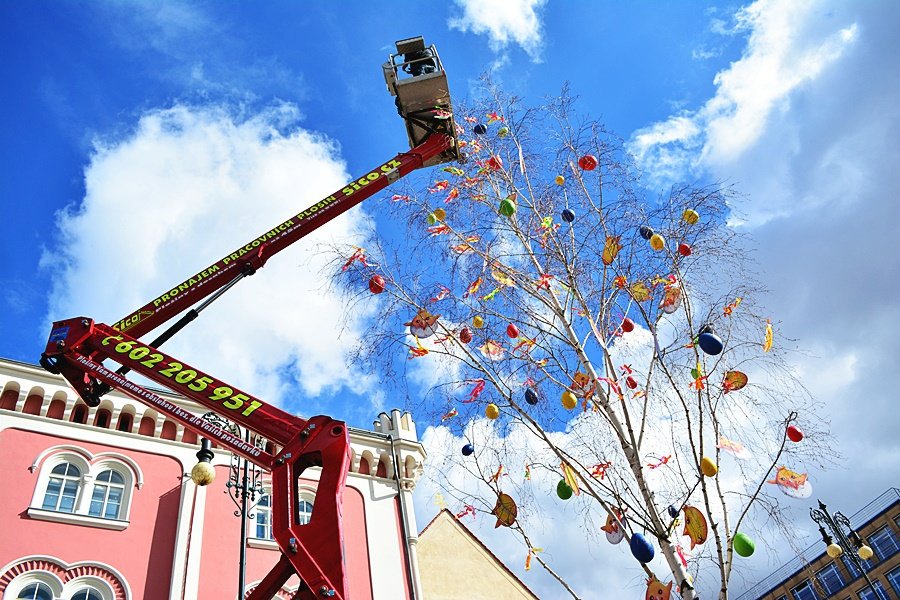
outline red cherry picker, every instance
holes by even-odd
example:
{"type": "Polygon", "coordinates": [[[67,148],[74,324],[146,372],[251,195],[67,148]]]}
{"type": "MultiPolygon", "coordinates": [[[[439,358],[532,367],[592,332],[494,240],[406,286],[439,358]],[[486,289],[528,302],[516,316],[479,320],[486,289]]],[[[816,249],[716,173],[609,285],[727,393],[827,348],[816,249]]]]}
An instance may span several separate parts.
{"type": "Polygon", "coordinates": [[[406,124],[411,150],[401,153],[341,189],[296,214],[109,326],[82,316],[55,322],[40,362],[49,371],[62,375],[89,406],[98,406],[102,395],[114,388],[168,416],[199,435],[210,439],[271,473],[273,533],[283,556],[248,597],[254,600],[270,599],[295,572],[302,582],[295,597],[304,600],[322,598],[349,599],[344,561],[341,500],[350,461],[349,437],[345,423],[323,415],[304,419],[287,413],[218,378],[159,350],[159,346],[199,315],[202,310],[238,282],[264,266],[269,258],[399,179],[419,168],[460,159],[446,74],[434,46],[426,47],[421,36],[396,42],[397,50],[383,68],[388,87],[406,124]],[[186,397],[276,444],[281,450],[273,455],[186,411],[124,376],[132,370],[160,385],[186,397]],[[308,524],[299,524],[298,478],[308,467],[322,468],[312,516],[308,524]],[[183,312],[183,316],[150,343],[138,339],[183,312]],[[122,366],[115,372],[102,364],[108,358],[122,366]]]}

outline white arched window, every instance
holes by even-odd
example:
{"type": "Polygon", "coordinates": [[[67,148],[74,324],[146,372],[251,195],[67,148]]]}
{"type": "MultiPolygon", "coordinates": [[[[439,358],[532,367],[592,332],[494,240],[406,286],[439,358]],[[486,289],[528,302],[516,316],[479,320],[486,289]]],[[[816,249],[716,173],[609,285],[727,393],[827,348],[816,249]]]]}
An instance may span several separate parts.
{"type": "Polygon", "coordinates": [[[119,472],[112,469],[105,469],[94,479],[93,491],[89,511],[90,516],[112,519],[118,519],[119,517],[125,492],[125,477],[119,472]]]}
{"type": "Polygon", "coordinates": [[[271,510],[271,497],[267,494],[263,494],[260,499],[254,510],[255,514],[255,537],[258,539],[273,540],[272,530],[271,510]]]}
{"type": "Polygon", "coordinates": [[[70,462],[61,462],[52,468],[48,480],[42,502],[42,509],[70,513],[75,512],[76,505],[82,480],[82,472],[77,466],[70,462]]]}
{"type": "Polygon", "coordinates": [[[49,586],[42,582],[36,582],[28,585],[18,592],[15,600],[54,600],[53,592],[49,586]]]}
{"type": "Polygon", "coordinates": [[[71,596],[71,600],[103,600],[102,594],[97,590],[93,588],[89,587],[83,587],[78,590],[71,596]]]}
{"type": "Polygon", "coordinates": [[[308,524],[312,516],[313,506],[313,499],[309,498],[305,495],[301,495],[298,505],[298,524],[308,524]]]}
{"type": "Polygon", "coordinates": [[[36,459],[34,469],[41,465],[31,505],[26,512],[32,518],[42,520],[93,526],[109,529],[121,530],[127,528],[132,497],[142,478],[133,460],[127,457],[111,457],[109,453],[95,457],[85,450],[69,446],[53,454],[52,448],[43,460],[36,459]]]}

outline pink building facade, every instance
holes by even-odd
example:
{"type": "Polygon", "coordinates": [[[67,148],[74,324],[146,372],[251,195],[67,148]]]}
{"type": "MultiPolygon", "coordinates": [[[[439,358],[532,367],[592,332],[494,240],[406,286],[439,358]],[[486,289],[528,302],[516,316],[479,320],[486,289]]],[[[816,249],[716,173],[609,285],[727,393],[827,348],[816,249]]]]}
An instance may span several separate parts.
{"type": "MultiPolygon", "coordinates": [[[[195,485],[188,476],[197,459],[199,437],[149,408],[115,392],[108,394],[98,408],[84,406],[62,379],[34,366],[0,359],[0,467],[5,483],[0,499],[0,596],[5,599],[49,600],[238,599],[240,522],[225,484],[232,473],[230,453],[215,449],[216,480],[206,488],[195,485]]],[[[346,571],[352,600],[396,600],[422,597],[416,553],[417,529],[412,508],[412,492],[426,458],[410,415],[395,410],[376,419],[373,432],[350,429],[352,460],[343,502],[346,571]]],[[[267,497],[258,497],[247,524],[245,593],[253,588],[281,556],[271,536],[267,497]]],[[[317,472],[311,469],[300,485],[305,511],[314,519],[317,472]]],[[[206,409],[180,397],[161,394],[189,411],[202,416],[206,409]]],[[[278,596],[284,600],[291,597],[299,582],[292,577],[278,596]]]]}

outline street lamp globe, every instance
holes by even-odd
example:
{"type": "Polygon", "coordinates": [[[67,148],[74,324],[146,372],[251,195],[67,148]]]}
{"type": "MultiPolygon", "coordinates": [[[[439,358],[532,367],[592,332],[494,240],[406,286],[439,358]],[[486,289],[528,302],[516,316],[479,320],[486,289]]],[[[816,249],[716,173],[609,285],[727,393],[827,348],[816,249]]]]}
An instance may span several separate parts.
{"type": "Polygon", "coordinates": [[[865,544],[863,544],[857,551],[858,556],[863,560],[867,560],[871,559],[874,553],[871,547],[865,544]]]}
{"type": "Polygon", "coordinates": [[[843,554],[843,550],[839,544],[833,542],[828,545],[826,551],[827,555],[833,559],[837,559],[843,554]]]}
{"type": "Polygon", "coordinates": [[[192,468],[191,475],[191,479],[197,486],[206,486],[213,482],[215,478],[215,469],[209,462],[199,462],[192,468]]]}

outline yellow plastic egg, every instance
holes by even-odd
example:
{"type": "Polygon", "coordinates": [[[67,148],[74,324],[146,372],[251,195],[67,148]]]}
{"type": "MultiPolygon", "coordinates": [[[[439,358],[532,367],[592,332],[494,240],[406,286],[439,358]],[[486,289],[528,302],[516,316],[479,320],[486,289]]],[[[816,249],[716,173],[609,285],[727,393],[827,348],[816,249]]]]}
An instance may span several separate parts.
{"type": "Polygon", "coordinates": [[[659,233],[654,233],[651,237],[649,241],[652,248],[657,251],[662,250],[665,246],[665,239],[659,233]]]}
{"type": "Polygon", "coordinates": [[[562,393],[562,403],[564,407],[568,410],[574,409],[577,405],[577,398],[571,391],[567,390],[562,393]]]}
{"type": "Polygon", "coordinates": [[[484,320],[481,316],[477,316],[477,315],[473,318],[472,322],[473,326],[480,329],[484,326],[484,320]]]}
{"type": "Polygon", "coordinates": [[[699,214],[695,210],[691,209],[686,209],[683,213],[682,217],[685,222],[691,225],[696,224],[699,219],[699,214]]]}
{"type": "Polygon", "coordinates": [[[444,209],[442,208],[436,208],[432,213],[435,217],[437,221],[442,221],[446,218],[446,213],[444,209]]]}
{"type": "Polygon", "coordinates": [[[565,178],[561,175],[557,175],[555,178],[555,183],[560,186],[564,185],[565,182],[565,178]]]}
{"type": "Polygon", "coordinates": [[[711,477],[715,476],[718,470],[716,463],[712,459],[708,457],[703,457],[700,464],[700,468],[703,475],[707,477],[711,477]]]}
{"type": "Polygon", "coordinates": [[[493,420],[498,418],[500,414],[499,408],[495,403],[489,403],[486,407],[485,412],[486,418],[493,420]]]}

